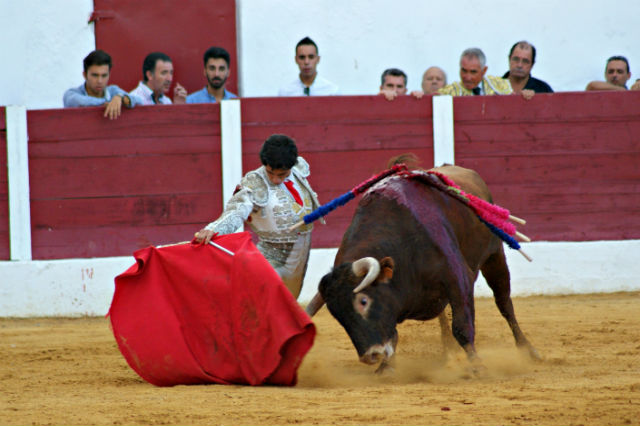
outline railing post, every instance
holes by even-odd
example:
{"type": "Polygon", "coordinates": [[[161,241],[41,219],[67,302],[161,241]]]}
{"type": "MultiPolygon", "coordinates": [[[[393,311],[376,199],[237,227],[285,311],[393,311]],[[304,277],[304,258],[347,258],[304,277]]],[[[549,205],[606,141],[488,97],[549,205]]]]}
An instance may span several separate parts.
{"type": "Polygon", "coordinates": [[[237,185],[243,176],[242,165],[241,112],[241,101],[237,99],[221,101],[220,107],[221,119],[221,154],[223,206],[231,198],[237,185]]]}
{"type": "Polygon", "coordinates": [[[8,187],[10,259],[15,260],[32,260],[31,240],[30,199],[28,153],[27,117],[26,106],[6,106],[7,146],[7,165],[8,187]]]}
{"type": "Polygon", "coordinates": [[[433,116],[434,159],[434,167],[438,167],[445,163],[454,164],[454,138],[453,109],[453,97],[448,95],[432,96],[433,116]]]}

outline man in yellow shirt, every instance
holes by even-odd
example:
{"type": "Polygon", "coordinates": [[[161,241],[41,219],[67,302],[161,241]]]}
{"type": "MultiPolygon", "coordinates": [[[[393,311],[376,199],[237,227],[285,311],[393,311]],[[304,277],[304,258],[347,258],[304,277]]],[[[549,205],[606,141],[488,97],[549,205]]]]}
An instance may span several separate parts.
{"type": "MultiPolygon", "coordinates": [[[[464,50],[460,58],[460,75],[461,81],[453,82],[438,90],[438,94],[458,96],[487,95],[507,95],[513,93],[509,80],[495,76],[486,75],[487,69],[485,56],[481,49],[477,48],[471,48],[464,50]]],[[[528,99],[534,96],[534,92],[527,89],[522,91],[523,98],[528,99]]]]}

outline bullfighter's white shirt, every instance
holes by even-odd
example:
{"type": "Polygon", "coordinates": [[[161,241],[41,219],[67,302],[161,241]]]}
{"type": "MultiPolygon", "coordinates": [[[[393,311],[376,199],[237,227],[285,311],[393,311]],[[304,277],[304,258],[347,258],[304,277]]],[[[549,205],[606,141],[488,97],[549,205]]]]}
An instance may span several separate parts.
{"type": "MultiPolygon", "coordinates": [[[[314,81],[309,88],[309,96],[324,96],[337,95],[339,90],[337,85],[325,79],[318,75],[316,75],[314,81]]],[[[304,92],[305,86],[298,76],[296,80],[280,88],[278,96],[307,96],[304,92]]]]}

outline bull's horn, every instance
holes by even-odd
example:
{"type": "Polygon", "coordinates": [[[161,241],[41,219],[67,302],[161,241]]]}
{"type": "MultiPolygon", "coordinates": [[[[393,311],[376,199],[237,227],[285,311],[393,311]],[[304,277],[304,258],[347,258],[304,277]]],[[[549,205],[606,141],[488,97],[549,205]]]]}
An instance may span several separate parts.
{"type": "Polygon", "coordinates": [[[305,311],[310,317],[314,316],[317,312],[324,304],[325,303],[322,296],[318,291],[316,294],[308,304],[305,311]]]}
{"type": "Polygon", "coordinates": [[[378,276],[380,272],[380,266],[379,261],[372,257],[366,257],[355,261],[352,265],[352,270],[356,276],[360,276],[366,273],[366,275],[361,282],[353,291],[355,294],[361,291],[371,284],[378,276]]]}

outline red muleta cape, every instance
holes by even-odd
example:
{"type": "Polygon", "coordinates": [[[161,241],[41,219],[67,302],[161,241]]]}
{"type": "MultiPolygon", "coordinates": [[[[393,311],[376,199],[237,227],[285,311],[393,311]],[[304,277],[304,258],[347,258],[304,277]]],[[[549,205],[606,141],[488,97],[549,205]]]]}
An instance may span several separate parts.
{"type": "Polygon", "coordinates": [[[296,373],[304,356],[313,344],[315,328],[311,320],[296,302],[275,271],[254,245],[249,234],[244,232],[216,237],[214,242],[235,253],[234,257],[211,245],[197,245],[186,243],[159,248],[150,247],[134,252],[136,264],[115,278],[115,291],[109,314],[113,332],[120,350],[131,368],[145,380],[157,386],[210,383],[259,385],[264,384],[295,386],[297,379],[296,373]]]}

